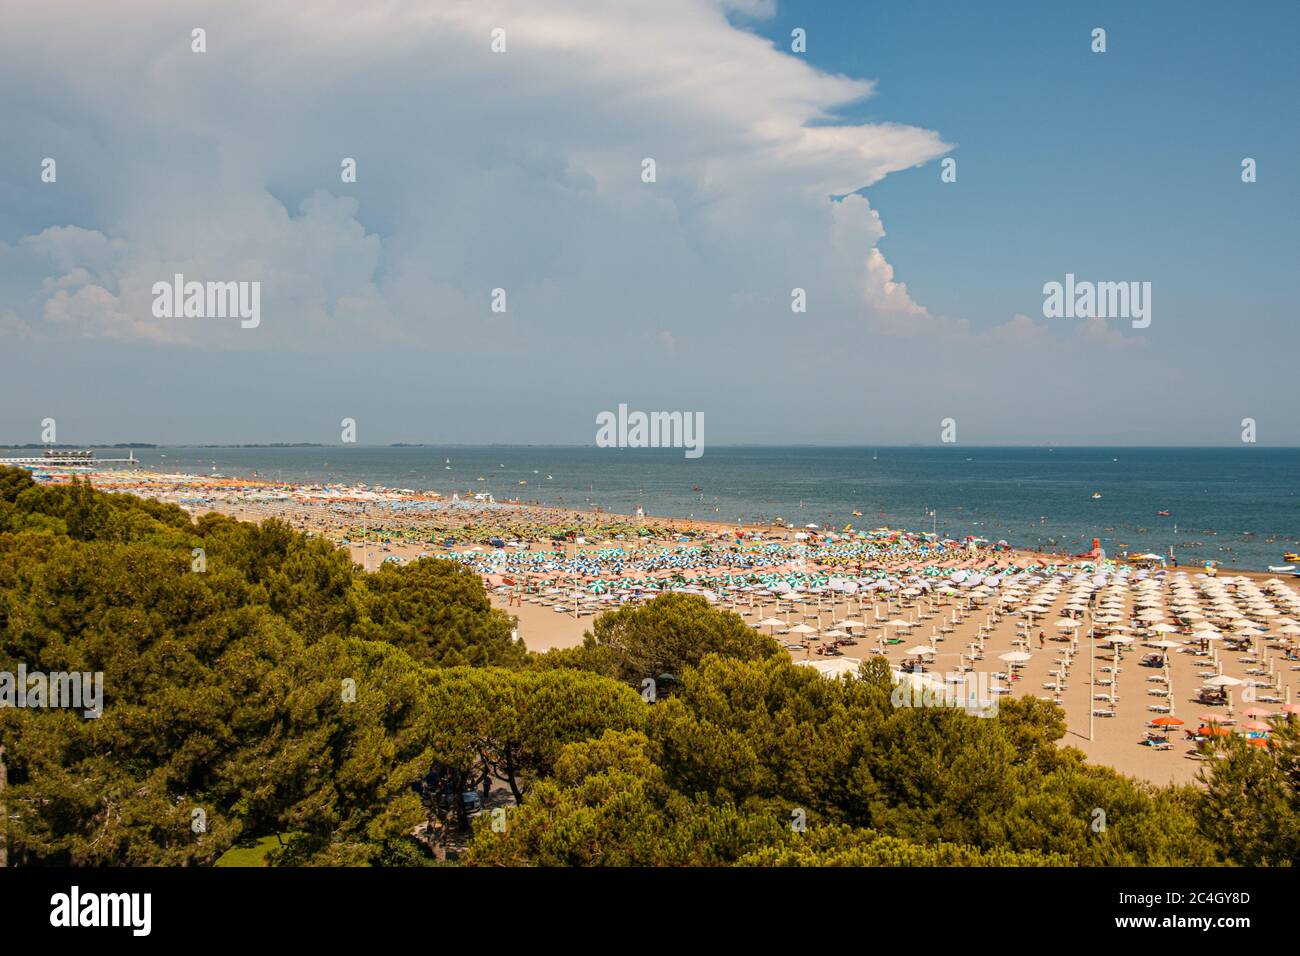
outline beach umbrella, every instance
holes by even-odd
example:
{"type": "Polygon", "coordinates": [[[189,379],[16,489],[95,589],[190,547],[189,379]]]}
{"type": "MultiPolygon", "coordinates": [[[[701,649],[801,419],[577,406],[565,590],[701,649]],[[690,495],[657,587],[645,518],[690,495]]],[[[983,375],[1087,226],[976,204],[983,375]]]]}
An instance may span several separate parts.
{"type": "Polygon", "coordinates": [[[1218,675],[1209,679],[1203,683],[1207,686],[1224,687],[1241,685],[1244,681],[1227,675],[1218,675]]]}
{"type": "Polygon", "coordinates": [[[930,655],[938,653],[934,647],[926,645],[919,645],[905,649],[905,653],[912,655],[930,655]]]}
{"type": "Polygon", "coordinates": [[[1174,716],[1161,716],[1152,721],[1152,725],[1163,726],[1179,726],[1184,724],[1184,721],[1174,716]]]}
{"type": "Polygon", "coordinates": [[[1031,659],[1032,655],[1022,651],[1012,651],[999,655],[999,659],[1012,663],[1024,663],[1031,659]]]}

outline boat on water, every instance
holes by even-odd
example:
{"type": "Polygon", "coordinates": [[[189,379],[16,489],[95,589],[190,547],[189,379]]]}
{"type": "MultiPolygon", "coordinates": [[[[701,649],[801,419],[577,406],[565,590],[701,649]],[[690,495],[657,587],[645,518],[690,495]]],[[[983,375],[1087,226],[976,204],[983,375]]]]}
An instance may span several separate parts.
{"type": "Polygon", "coordinates": [[[1157,512],[1157,516],[1166,517],[1170,516],[1170,512],[1166,510],[1162,510],[1157,512]]]}
{"type": "Polygon", "coordinates": [[[1103,495],[1099,492],[1093,492],[1091,496],[1093,500],[1101,499],[1103,495]]]}
{"type": "Polygon", "coordinates": [[[1293,552],[1284,553],[1284,560],[1289,563],[1300,563],[1300,554],[1293,552]]]}
{"type": "Polygon", "coordinates": [[[852,512],[852,516],[856,517],[860,517],[864,514],[860,511],[855,510],[852,512]]]}

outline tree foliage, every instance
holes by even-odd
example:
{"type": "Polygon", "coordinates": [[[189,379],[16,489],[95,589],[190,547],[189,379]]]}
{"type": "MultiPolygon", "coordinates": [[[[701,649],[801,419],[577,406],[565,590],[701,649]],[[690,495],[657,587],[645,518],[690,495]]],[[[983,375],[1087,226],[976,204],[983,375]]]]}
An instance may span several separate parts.
{"type": "Polygon", "coordinates": [[[208,864],[246,834],[294,832],[286,861],[362,861],[387,853],[427,816],[411,783],[425,774],[435,757],[430,663],[523,659],[509,641],[508,623],[462,575],[416,565],[365,578],[341,552],[273,521],[252,525],[211,514],[193,522],[180,508],[92,490],[80,482],[67,487],[36,486],[24,473],[0,469],[0,671],[103,672],[103,715],[91,720],[70,709],[0,709],[0,742],[7,748],[9,839],[14,863],[87,864],[208,864]],[[206,568],[194,571],[192,549],[204,549],[206,568]]]}
{"type": "Polygon", "coordinates": [[[1270,748],[1257,747],[1238,737],[1224,738],[1213,752],[1205,799],[1198,802],[1195,809],[1202,828],[1215,843],[1224,859],[1247,866],[1300,866],[1300,725],[1293,718],[1275,725],[1270,748]]]}
{"type": "Polygon", "coordinates": [[[586,636],[581,650],[556,654],[561,666],[575,666],[593,670],[639,687],[648,677],[668,691],[681,672],[711,654],[747,660],[781,655],[777,642],[752,630],[737,614],[713,608],[702,596],[669,592],[640,607],[623,607],[600,615],[586,636]]]}

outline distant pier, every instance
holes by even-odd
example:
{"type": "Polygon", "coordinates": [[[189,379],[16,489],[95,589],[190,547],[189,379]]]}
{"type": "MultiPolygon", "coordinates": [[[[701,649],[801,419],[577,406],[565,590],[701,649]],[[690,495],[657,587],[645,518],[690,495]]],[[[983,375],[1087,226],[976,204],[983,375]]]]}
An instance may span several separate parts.
{"type": "Polygon", "coordinates": [[[35,465],[58,466],[90,466],[115,463],[132,464],[140,464],[139,460],[134,458],[133,449],[129,451],[129,458],[98,458],[93,450],[79,450],[61,451],[60,450],[46,450],[41,456],[0,458],[0,465],[35,465]]]}

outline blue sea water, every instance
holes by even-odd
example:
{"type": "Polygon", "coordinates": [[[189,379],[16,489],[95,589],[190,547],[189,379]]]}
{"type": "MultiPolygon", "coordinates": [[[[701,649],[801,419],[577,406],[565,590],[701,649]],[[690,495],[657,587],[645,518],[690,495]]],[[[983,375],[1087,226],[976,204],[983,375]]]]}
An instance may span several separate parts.
{"type": "Polygon", "coordinates": [[[969,534],[1031,547],[1081,553],[1098,537],[1109,554],[1173,550],[1181,565],[1217,560],[1228,566],[1259,569],[1284,563],[1283,552],[1300,550],[1300,448],[1078,448],[938,447],[872,448],[709,446],[701,458],[688,459],[678,450],[537,446],[379,447],[339,446],[308,448],[157,448],[135,452],[146,467],[300,481],[361,482],[450,492],[491,492],[497,499],[514,498],[563,506],[631,512],[640,504],[648,514],[752,522],[782,518],[794,524],[865,528],[887,525],[960,537],[969,534]]]}

